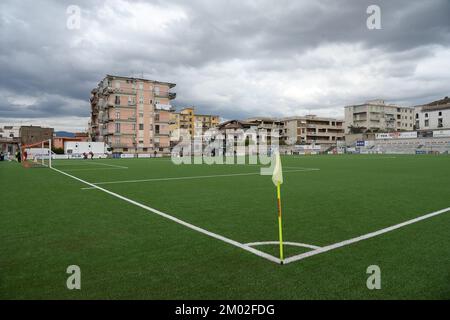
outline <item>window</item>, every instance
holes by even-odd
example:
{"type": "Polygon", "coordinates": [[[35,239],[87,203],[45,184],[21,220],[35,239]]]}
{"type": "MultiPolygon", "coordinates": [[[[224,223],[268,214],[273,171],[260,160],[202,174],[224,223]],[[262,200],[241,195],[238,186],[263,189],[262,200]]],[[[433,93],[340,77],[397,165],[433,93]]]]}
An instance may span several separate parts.
{"type": "Polygon", "coordinates": [[[115,87],[116,89],[120,89],[120,82],[121,81],[117,80],[115,82],[115,87]]]}
{"type": "Polygon", "coordinates": [[[115,103],[116,105],[120,105],[120,96],[115,96],[115,103]]]}
{"type": "Polygon", "coordinates": [[[155,85],[154,90],[155,95],[159,95],[160,91],[160,89],[157,85],[156,87],[155,85]]]}
{"type": "Polygon", "coordinates": [[[155,133],[158,134],[159,134],[160,130],[160,126],[159,125],[155,125],[155,133]]]}
{"type": "Polygon", "coordinates": [[[155,121],[159,121],[160,119],[159,114],[155,114],[155,121]]]}
{"type": "Polygon", "coordinates": [[[427,118],[425,121],[425,127],[428,127],[429,125],[429,121],[427,118]]]}
{"type": "Polygon", "coordinates": [[[140,95],[139,102],[139,103],[143,104],[144,103],[144,99],[143,95],[140,95]]]}
{"type": "Polygon", "coordinates": [[[140,118],[143,118],[144,117],[144,113],[142,112],[140,112],[139,115],[140,118]]]}
{"type": "Polygon", "coordinates": [[[441,116],[442,116],[442,112],[440,111],[438,115],[441,116]]]}
{"type": "Polygon", "coordinates": [[[120,119],[120,112],[116,112],[116,113],[115,116],[116,114],[116,119],[120,119]]]}
{"type": "Polygon", "coordinates": [[[115,123],[115,131],[116,133],[120,133],[120,123],[115,123]]]}
{"type": "Polygon", "coordinates": [[[142,124],[139,124],[139,130],[144,130],[144,124],[140,123],[142,124]]]}
{"type": "Polygon", "coordinates": [[[139,89],[142,90],[143,90],[143,83],[139,83],[139,89]]]}
{"type": "Polygon", "coordinates": [[[428,113],[425,113],[425,118],[428,118],[428,113]]]}
{"type": "Polygon", "coordinates": [[[134,122],[132,125],[132,130],[135,131],[136,131],[136,125],[134,122]]]}
{"type": "Polygon", "coordinates": [[[444,119],[440,118],[438,120],[438,127],[442,128],[443,126],[443,120],[444,119]]]}

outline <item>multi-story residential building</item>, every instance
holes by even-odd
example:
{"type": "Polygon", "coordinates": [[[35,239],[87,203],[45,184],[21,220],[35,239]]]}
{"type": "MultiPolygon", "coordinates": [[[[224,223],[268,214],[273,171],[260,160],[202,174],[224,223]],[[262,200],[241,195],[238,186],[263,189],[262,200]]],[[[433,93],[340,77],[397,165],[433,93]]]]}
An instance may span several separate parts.
{"type": "Polygon", "coordinates": [[[48,128],[37,126],[21,126],[19,130],[20,141],[23,145],[37,143],[45,140],[49,140],[53,138],[54,129],[52,128],[48,128]]]}
{"type": "Polygon", "coordinates": [[[0,128],[0,153],[8,157],[13,157],[18,149],[20,141],[20,126],[5,126],[0,128]]]}
{"type": "Polygon", "coordinates": [[[2,129],[0,126],[0,152],[12,155],[18,150],[20,145],[28,145],[52,139],[54,130],[53,128],[48,128],[37,126],[4,126],[2,129]]]}
{"type": "Polygon", "coordinates": [[[217,127],[219,124],[219,117],[220,116],[216,115],[195,114],[194,121],[194,133],[202,133],[208,130],[208,129],[217,127]]]}
{"type": "Polygon", "coordinates": [[[324,149],[336,145],[338,141],[344,140],[344,130],[343,121],[335,118],[319,117],[315,115],[302,116],[288,117],[283,119],[284,131],[284,139],[286,144],[315,144],[322,145],[324,149]]]}
{"type": "Polygon", "coordinates": [[[415,107],[415,130],[437,129],[450,128],[450,97],[444,97],[446,98],[436,101],[432,102],[428,104],[415,107]]]}
{"type": "Polygon", "coordinates": [[[183,108],[178,114],[177,118],[178,120],[177,127],[180,129],[186,129],[192,137],[194,134],[195,127],[194,125],[195,123],[194,118],[195,120],[194,113],[194,107],[186,107],[188,108],[183,108]]]}
{"type": "Polygon", "coordinates": [[[20,136],[20,126],[2,126],[4,127],[0,127],[0,138],[19,138],[20,136]]]}
{"type": "Polygon", "coordinates": [[[164,153],[169,151],[170,145],[169,135],[170,131],[171,113],[174,111],[169,102],[176,97],[175,93],[168,91],[176,85],[171,83],[145,79],[107,75],[91,93],[91,107],[90,136],[93,141],[103,141],[109,145],[113,152],[142,153],[164,153]]]}
{"type": "Polygon", "coordinates": [[[269,136],[273,133],[277,133],[280,138],[283,134],[283,130],[284,122],[281,120],[277,118],[263,117],[254,117],[252,118],[248,118],[245,122],[252,124],[253,127],[257,129],[263,129],[267,130],[267,135],[269,136]]]}
{"type": "Polygon", "coordinates": [[[396,105],[386,104],[384,100],[372,100],[362,104],[347,106],[345,108],[345,133],[366,132],[379,132],[402,131],[413,130],[414,122],[414,107],[403,107],[396,105]]]}
{"type": "MultiPolygon", "coordinates": [[[[170,129],[170,133],[175,132],[176,129],[183,129],[187,130],[192,137],[197,134],[201,134],[207,130],[215,127],[219,125],[219,115],[215,115],[195,114],[195,107],[187,107],[182,109],[178,112],[174,112],[171,114],[170,129]]],[[[171,141],[174,142],[179,140],[179,136],[173,135],[171,141]]]]}

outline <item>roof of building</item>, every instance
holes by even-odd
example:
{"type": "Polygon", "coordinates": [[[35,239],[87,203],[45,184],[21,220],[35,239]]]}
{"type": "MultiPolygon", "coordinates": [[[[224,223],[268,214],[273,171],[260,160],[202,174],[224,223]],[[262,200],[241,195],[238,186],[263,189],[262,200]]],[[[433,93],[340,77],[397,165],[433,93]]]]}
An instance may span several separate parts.
{"type": "Polygon", "coordinates": [[[252,117],[247,119],[244,121],[249,122],[261,121],[270,122],[281,122],[281,119],[277,118],[269,117],[252,117]]]}
{"type": "Polygon", "coordinates": [[[419,106],[420,108],[421,106],[421,112],[430,111],[435,111],[439,110],[450,109],[450,98],[447,96],[442,99],[434,101],[430,103],[419,106]]]}
{"type": "Polygon", "coordinates": [[[315,115],[307,115],[305,116],[294,116],[286,117],[282,119],[283,121],[296,120],[317,120],[322,121],[320,120],[327,121],[331,121],[342,122],[345,120],[331,117],[319,117],[315,115]]]}
{"type": "Polygon", "coordinates": [[[415,107],[406,106],[402,106],[394,104],[386,104],[385,100],[383,99],[371,99],[373,100],[368,100],[363,103],[354,105],[349,105],[344,107],[347,108],[352,107],[356,107],[369,106],[367,105],[374,106],[386,107],[403,108],[413,108],[415,107]]]}
{"type": "Polygon", "coordinates": [[[66,131],[56,131],[55,133],[54,131],[54,136],[57,137],[74,137],[75,135],[74,133],[66,131]]]}
{"type": "Polygon", "coordinates": [[[127,80],[136,80],[155,83],[165,85],[167,85],[171,88],[176,86],[176,84],[174,83],[160,81],[142,78],[134,77],[128,77],[116,75],[112,75],[108,74],[105,76],[108,78],[117,78],[127,80]]]}
{"type": "Polygon", "coordinates": [[[243,128],[247,127],[248,128],[255,125],[255,124],[250,122],[233,119],[234,120],[229,120],[219,124],[219,129],[221,129],[225,127],[230,128],[243,128]]]}

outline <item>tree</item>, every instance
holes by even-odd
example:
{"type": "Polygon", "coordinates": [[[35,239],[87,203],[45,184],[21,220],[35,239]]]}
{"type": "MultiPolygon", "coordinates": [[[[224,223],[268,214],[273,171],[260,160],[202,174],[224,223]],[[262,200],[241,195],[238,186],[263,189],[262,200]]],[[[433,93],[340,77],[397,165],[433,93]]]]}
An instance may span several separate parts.
{"type": "Polygon", "coordinates": [[[351,134],[356,134],[363,133],[367,130],[366,129],[365,127],[356,127],[352,125],[350,127],[349,125],[349,130],[351,134]]]}

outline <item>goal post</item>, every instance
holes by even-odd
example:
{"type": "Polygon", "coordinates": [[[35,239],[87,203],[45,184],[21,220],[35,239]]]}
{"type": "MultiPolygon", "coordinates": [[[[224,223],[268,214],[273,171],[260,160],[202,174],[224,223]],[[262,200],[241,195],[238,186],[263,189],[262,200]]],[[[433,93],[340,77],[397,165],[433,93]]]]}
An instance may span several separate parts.
{"type": "Polygon", "coordinates": [[[46,140],[30,144],[22,145],[20,149],[21,151],[20,158],[21,156],[21,163],[24,168],[52,167],[52,153],[51,149],[52,149],[51,139],[46,140]]]}

